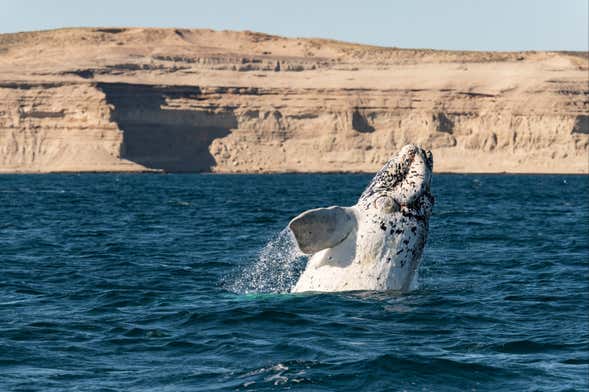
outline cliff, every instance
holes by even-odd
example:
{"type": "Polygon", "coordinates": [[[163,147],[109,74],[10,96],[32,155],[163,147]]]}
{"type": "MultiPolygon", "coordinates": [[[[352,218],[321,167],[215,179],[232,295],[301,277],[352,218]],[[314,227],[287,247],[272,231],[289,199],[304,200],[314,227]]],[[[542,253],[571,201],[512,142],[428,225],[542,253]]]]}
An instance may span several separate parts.
{"type": "Polygon", "coordinates": [[[148,171],[280,172],[373,171],[401,146],[412,141],[433,150],[436,170],[454,172],[544,172],[589,173],[589,58],[587,52],[460,52],[373,47],[319,39],[290,39],[257,33],[202,30],[119,28],[97,29],[71,29],[0,35],[0,172],[107,171],[148,171]]]}

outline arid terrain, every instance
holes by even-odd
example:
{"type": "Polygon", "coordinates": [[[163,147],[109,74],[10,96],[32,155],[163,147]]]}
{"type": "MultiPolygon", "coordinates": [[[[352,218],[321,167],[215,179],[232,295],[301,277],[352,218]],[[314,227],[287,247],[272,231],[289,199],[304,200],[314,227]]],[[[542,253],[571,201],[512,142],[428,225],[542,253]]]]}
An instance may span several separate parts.
{"type": "Polygon", "coordinates": [[[374,47],[320,39],[285,38],[258,33],[203,30],[128,28],[83,28],[0,35],[0,172],[125,171],[297,172],[374,171],[405,143],[416,143],[433,150],[437,172],[492,172],[589,173],[589,61],[588,52],[466,52],[374,47]]]}

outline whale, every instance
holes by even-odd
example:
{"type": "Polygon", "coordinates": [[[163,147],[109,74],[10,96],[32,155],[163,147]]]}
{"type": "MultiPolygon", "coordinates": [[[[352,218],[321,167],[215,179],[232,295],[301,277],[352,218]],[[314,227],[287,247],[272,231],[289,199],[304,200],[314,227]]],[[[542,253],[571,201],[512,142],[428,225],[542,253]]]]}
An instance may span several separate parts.
{"type": "Polygon", "coordinates": [[[417,276],[428,234],[429,222],[435,200],[430,189],[433,167],[432,153],[416,145],[411,144],[403,147],[378,171],[353,207],[332,206],[305,211],[291,220],[288,226],[300,251],[309,257],[306,266],[291,292],[328,292],[366,290],[409,292],[417,287],[417,276]]]}

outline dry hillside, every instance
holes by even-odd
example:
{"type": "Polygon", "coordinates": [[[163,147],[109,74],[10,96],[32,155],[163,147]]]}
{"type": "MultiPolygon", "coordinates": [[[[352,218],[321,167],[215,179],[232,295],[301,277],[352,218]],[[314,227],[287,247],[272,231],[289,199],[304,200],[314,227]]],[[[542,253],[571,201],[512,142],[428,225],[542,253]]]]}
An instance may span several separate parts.
{"type": "Polygon", "coordinates": [[[320,39],[292,39],[251,32],[196,30],[125,28],[82,28],[0,35],[0,172],[103,171],[163,170],[168,171],[261,172],[375,171],[399,147],[412,141],[433,150],[437,171],[464,172],[589,172],[589,60],[587,52],[467,52],[381,48],[320,39]]]}

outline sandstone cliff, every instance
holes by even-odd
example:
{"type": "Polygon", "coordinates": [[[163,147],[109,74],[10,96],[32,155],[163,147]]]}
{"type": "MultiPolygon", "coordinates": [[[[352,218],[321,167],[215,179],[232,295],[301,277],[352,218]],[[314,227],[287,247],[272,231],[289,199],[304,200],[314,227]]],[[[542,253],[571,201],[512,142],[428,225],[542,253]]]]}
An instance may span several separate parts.
{"type": "Polygon", "coordinates": [[[140,171],[144,170],[242,172],[374,171],[401,146],[412,141],[433,150],[436,171],[465,172],[589,172],[589,58],[587,52],[459,52],[372,47],[319,39],[290,39],[255,33],[202,30],[105,28],[101,29],[72,29],[0,35],[0,172],[105,171],[140,171]]]}

